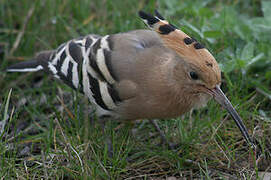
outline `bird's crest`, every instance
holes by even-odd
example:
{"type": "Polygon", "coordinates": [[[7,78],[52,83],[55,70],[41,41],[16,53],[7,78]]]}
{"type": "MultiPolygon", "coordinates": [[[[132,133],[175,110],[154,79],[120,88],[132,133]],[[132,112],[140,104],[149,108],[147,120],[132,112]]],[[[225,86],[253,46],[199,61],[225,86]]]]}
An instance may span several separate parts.
{"type": "Polygon", "coordinates": [[[215,59],[209,51],[201,44],[195,39],[190,37],[182,31],[180,30],[175,26],[166,21],[162,15],[156,10],[155,12],[155,16],[152,15],[144,12],[143,11],[139,11],[139,15],[140,17],[145,23],[148,26],[153,30],[157,32],[163,41],[164,44],[169,48],[175,51],[178,55],[191,61],[201,66],[204,65],[206,69],[206,67],[212,67],[217,65],[217,63],[215,59]]]}

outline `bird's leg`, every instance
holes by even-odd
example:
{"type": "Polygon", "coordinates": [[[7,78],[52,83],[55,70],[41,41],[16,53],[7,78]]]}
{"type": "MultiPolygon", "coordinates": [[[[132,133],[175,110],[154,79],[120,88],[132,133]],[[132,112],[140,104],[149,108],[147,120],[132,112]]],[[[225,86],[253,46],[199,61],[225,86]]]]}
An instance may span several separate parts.
{"type": "Polygon", "coordinates": [[[113,156],[113,148],[112,141],[112,137],[110,134],[109,137],[106,133],[106,125],[107,121],[111,121],[110,120],[108,117],[104,116],[103,116],[99,118],[99,122],[100,122],[102,129],[104,135],[105,133],[106,138],[105,143],[105,145],[107,145],[108,154],[111,159],[113,156]]]}
{"type": "Polygon", "coordinates": [[[153,124],[154,128],[155,126],[156,131],[158,131],[160,135],[163,145],[164,144],[168,145],[169,149],[174,150],[174,145],[167,140],[165,135],[163,131],[161,130],[156,121],[157,120],[149,119],[150,123],[153,124]]]}

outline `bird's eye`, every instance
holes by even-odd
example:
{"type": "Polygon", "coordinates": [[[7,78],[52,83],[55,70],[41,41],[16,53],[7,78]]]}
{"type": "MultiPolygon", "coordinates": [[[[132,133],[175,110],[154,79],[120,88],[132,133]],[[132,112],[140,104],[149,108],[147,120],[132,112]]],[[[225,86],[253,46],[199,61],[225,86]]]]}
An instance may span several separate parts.
{"type": "Polygon", "coordinates": [[[193,71],[192,71],[189,73],[191,78],[194,80],[198,80],[199,78],[197,73],[193,71]]]}

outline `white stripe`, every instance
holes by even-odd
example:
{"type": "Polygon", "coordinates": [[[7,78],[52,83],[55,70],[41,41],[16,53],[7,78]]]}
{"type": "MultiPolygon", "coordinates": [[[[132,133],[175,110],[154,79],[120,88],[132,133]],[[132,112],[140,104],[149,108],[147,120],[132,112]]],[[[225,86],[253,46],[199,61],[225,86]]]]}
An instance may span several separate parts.
{"type": "Polygon", "coordinates": [[[81,43],[83,44],[83,40],[75,40],[74,42],[78,44],[81,43]]]}
{"type": "MultiPolygon", "coordinates": [[[[96,37],[93,35],[89,35],[88,37],[93,41],[97,41],[100,37],[98,37],[100,36],[96,37]]],[[[92,42],[92,44],[93,44],[93,43],[92,42]]]]}
{"type": "Polygon", "coordinates": [[[48,67],[51,71],[53,74],[57,74],[57,71],[53,64],[50,62],[48,62],[48,67]]]}
{"type": "Polygon", "coordinates": [[[66,48],[68,43],[65,45],[64,45],[62,49],[60,50],[62,51],[60,51],[56,54],[54,59],[51,61],[53,65],[57,65],[57,64],[60,59],[60,57],[64,50],[68,49],[66,48]]]}
{"type": "MultiPolygon", "coordinates": [[[[86,39],[88,38],[84,38],[82,41],[82,44],[85,48],[86,39]]],[[[85,51],[84,49],[82,52],[82,55],[85,51]]],[[[83,55],[83,57],[84,57],[84,56],[83,55]]]]}
{"type": "Polygon", "coordinates": [[[54,76],[55,78],[60,79],[60,78],[56,73],[54,76]]]}
{"type": "MultiPolygon", "coordinates": [[[[68,49],[70,43],[68,43],[67,45],[67,49],[66,47],[65,52],[67,56],[64,61],[61,67],[61,72],[66,76],[68,75],[69,65],[70,61],[72,64],[72,79],[69,79],[69,81],[73,81],[72,82],[74,86],[74,87],[78,88],[79,83],[78,72],[77,68],[78,66],[77,62],[75,61],[74,60],[70,54],[69,49],[69,47],[68,49]]],[[[81,50],[82,52],[82,49],[81,50]]]]}
{"type": "Polygon", "coordinates": [[[77,63],[73,63],[72,76],[72,82],[75,87],[78,88],[79,82],[78,73],[77,68],[78,64],[77,63]]]}
{"type": "Polygon", "coordinates": [[[92,39],[92,42],[88,49],[89,51],[91,49],[94,44],[98,41],[98,37],[97,39],[93,37],[89,37],[92,39]]]}
{"type": "Polygon", "coordinates": [[[93,95],[90,89],[89,80],[86,67],[86,63],[87,63],[85,59],[84,60],[84,61],[82,65],[82,74],[83,88],[84,94],[91,100],[93,100],[92,94],[93,95]]]}
{"type": "Polygon", "coordinates": [[[100,70],[104,76],[108,83],[109,82],[111,84],[115,83],[115,81],[111,75],[105,63],[105,59],[103,51],[103,49],[98,49],[97,54],[97,65],[100,70]]]}
{"type": "Polygon", "coordinates": [[[99,83],[101,96],[103,101],[106,105],[108,108],[112,110],[112,109],[116,108],[116,106],[114,102],[113,101],[113,100],[108,91],[107,84],[108,83],[98,80],[99,83]]]}
{"type": "Polygon", "coordinates": [[[110,50],[109,47],[107,39],[109,36],[110,35],[107,35],[101,38],[101,45],[100,43],[101,48],[105,49],[110,50]]]}
{"type": "Polygon", "coordinates": [[[30,68],[18,69],[8,69],[7,72],[35,72],[43,69],[44,68],[40,65],[38,65],[38,66],[34,68],[30,68]]]}
{"type": "Polygon", "coordinates": [[[156,16],[153,16],[156,18],[160,21],[163,21],[161,19],[156,16]]]}
{"type": "Polygon", "coordinates": [[[84,94],[88,97],[90,102],[92,103],[94,102],[95,104],[95,101],[92,95],[93,95],[93,94],[90,89],[89,78],[88,76],[89,58],[88,56],[89,50],[85,51],[84,49],[82,52],[83,59],[82,68],[82,78],[83,84],[82,82],[84,94]]]}
{"type": "Polygon", "coordinates": [[[94,69],[93,69],[88,63],[86,68],[88,73],[93,77],[97,79],[98,79],[98,75],[94,69]]]}
{"type": "Polygon", "coordinates": [[[147,20],[146,19],[142,19],[145,24],[149,27],[151,28],[150,25],[149,25],[147,20]]]}
{"type": "MultiPolygon", "coordinates": [[[[89,64],[89,55],[91,48],[88,48],[86,52],[84,51],[82,51],[86,53],[83,55],[83,59],[86,60],[84,59],[88,60],[86,62],[86,69],[87,71],[92,77],[97,78],[98,78],[98,76],[96,72],[89,64]]],[[[94,43],[97,41],[96,39],[94,43]]]]}
{"type": "Polygon", "coordinates": [[[61,72],[66,76],[67,76],[68,70],[70,59],[70,58],[71,57],[67,56],[64,61],[61,67],[61,72]]]}

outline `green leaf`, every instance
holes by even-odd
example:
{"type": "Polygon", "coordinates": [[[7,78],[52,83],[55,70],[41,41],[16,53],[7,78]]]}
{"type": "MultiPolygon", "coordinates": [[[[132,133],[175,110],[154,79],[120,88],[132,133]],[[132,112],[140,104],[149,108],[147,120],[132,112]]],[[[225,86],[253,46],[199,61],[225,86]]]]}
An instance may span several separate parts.
{"type": "Polygon", "coordinates": [[[199,11],[199,15],[202,17],[210,18],[211,17],[215,14],[214,13],[211,9],[210,11],[210,8],[201,8],[199,11]]]}
{"type": "Polygon", "coordinates": [[[204,37],[209,38],[217,38],[222,36],[222,35],[221,31],[206,31],[202,34],[204,34],[204,37]]]}
{"type": "Polygon", "coordinates": [[[260,6],[262,6],[262,10],[265,18],[266,18],[270,20],[271,20],[271,12],[270,14],[271,10],[271,1],[269,0],[264,0],[266,1],[262,1],[262,5],[260,6]]]}
{"type": "Polygon", "coordinates": [[[202,38],[203,38],[203,35],[201,31],[193,25],[190,23],[184,20],[182,20],[182,23],[190,29],[197,34],[202,38]]]}
{"type": "Polygon", "coordinates": [[[236,61],[240,68],[242,68],[246,67],[246,61],[245,61],[242,59],[236,59],[236,61]]]}
{"type": "Polygon", "coordinates": [[[256,56],[248,60],[247,65],[248,66],[249,66],[254,63],[258,61],[264,57],[264,53],[261,53],[256,56]]]}
{"type": "Polygon", "coordinates": [[[267,79],[271,79],[271,71],[269,71],[265,73],[266,80],[267,79]]]}
{"type": "Polygon", "coordinates": [[[223,63],[219,63],[219,65],[221,69],[221,71],[225,73],[229,73],[233,71],[235,68],[236,70],[237,63],[236,65],[236,61],[232,60],[229,60],[223,63]]]}
{"type": "Polygon", "coordinates": [[[244,60],[248,60],[252,58],[253,58],[254,54],[254,43],[250,42],[248,42],[243,49],[241,55],[241,59],[244,60]]]}

